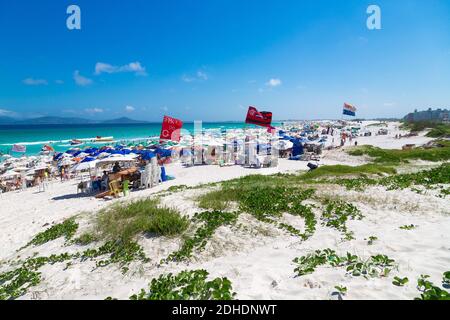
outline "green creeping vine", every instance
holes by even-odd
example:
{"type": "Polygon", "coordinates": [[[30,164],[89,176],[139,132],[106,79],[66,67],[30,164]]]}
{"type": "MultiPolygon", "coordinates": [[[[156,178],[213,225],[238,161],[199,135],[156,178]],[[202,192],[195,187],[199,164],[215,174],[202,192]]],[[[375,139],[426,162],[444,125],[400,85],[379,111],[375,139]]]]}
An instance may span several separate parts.
{"type": "Polygon", "coordinates": [[[197,213],[193,218],[194,221],[201,222],[202,224],[196,231],[193,237],[186,238],[181,248],[177,251],[171,254],[164,260],[160,262],[163,263],[169,261],[183,261],[191,258],[193,250],[202,250],[206,246],[207,242],[213,235],[218,228],[225,225],[233,225],[237,221],[238,213],[233,213],[217,211],[207,211],[205,212],[197,213]]]}
{"type": "Polygon", "coordinates": [[[143,288],[139,294],[130,297],[131,300],[232,300],[235,294],[232,290],[232,283],[226,278],[217,278],[211,281],[207,281],[208,272],[205,270],[195,270],[193,271],[183,271],[176,275],[170,273],[166,275],[161,275],[158,279],[153,279],[149,285],[149,290],[147,293],[143,288]]]}
{"type": "Polygon", "coordinates": [[[37,257],[29,258],[17,269],[0,274],[0,300],[10,300],[15,299],[25,294],[29,287],[39,284],[41,280],[38,270],[46,264],[53,264],[71,259],[71,255],[66,253],[59,255],[52,255],[49,257],[37,257]]]}
{"type": "Polygon", "coordinates": [[[273,224],[279,228],[289,232],[293,235],[298,236],[305,240],[309,238],[314,234],[317,222],[311,206],[302,204],[303,201],[312,197],[315,192],[314,188],[302,190],[292,188],[264,186],[249,190],[240,197],[240,209],[250,214],[260,221],[273,224]],[[305,219],[306,229],[304,233],[293,227],[287,224],[277,222],[273,219],[281,216],[284,211],[292,215],[299,216],[305,219]]]}
{"type": "Polygon", "coordinates": [[[450,271],[448,271],[443,274],[443,278],[442,281],[443,285],[449,287],[450,285],[450,271]]]}
{"type": "Polygon", "coordinates": [[[96,262],[96,267],[104,267],[113,263],[118,263],[122,268],[122,272],[125,273],[128,271],[127,265],[135,260],[140,260],[144,262],[148,262],[149,260],[145,255],[141,246],[135,242],[108,241],[98,249],[89,249],[74,257],[81,257],[82,262],[88,259],[91,260],[100,256],[109,255],[108,259],[101,260],[96,262]]]}
{"type": "Polygon", "coordinates": [[[346,223],[348,219],[355,219],[362,220],[363,216],[357,207],[352,204],[339,200],[326,200],[325,205],[325,210],[322,215],[322,221],[325,226],[332,227],[344,234],[345,239],[349,240],[353,239],[353,234],[347,230],[346,223]]]}
{"type": "Polygon", "coordinates": [[[409,231],[417,228],[419,226],[415,225],[411,224],[412,225],[406,225],[398,227],[400,228],[400,229],[409,231]]]}
{"type": "Polygon", "coordinates": [[[363,260],[357,256],[348,253],[344,256],[337,255],[335,251],[330,249],[326,249],[324,250],[318,250],[311,254],[294,259],[293,262],[297,264],[297,266],[294,270],[297,274],[297,276],[301,276],[313,273],[318,266],[325,265],[330,265],[334,267],[346,267],[346,271],[353,276],[364,276],[365,278],[374,277],[386,277],[395,266],[395,261],[384,255],[371,256],[368,260],[363,260]]]}
{"type": "Polygon", "coordinates": [[[146,262],[148,261],[142,249],[138,244],[133,242],[129,243],[114,242],[110,241],[97,249],[90,249],[73,254],[65,253],[58,255],[52,255],[48,257],[32,257],[24,261],[20,267],[14,270],[6,272],[0,274],[0,300],[15,299],[25,294],[29,288],[40,283],[41,279],[39,269],[46,264],[54,264],[76,259],[80,258],[82,262],[86,260],[92,260],[100,256],[109,255],[109,258],[96,262],[96,267],[103,267],[113,263],[118,263],[122,268],[122,272],[125,273],[128,271],[127,265],[132,261],[138,259],[146,262]]]}
{"type": "Polygon", "coordinates": [[[409,282],[409,279],[407,277],[403,278],[398,277],[394,277],[394,279],[392,283],[396,286],[400,286],[399,287],[403,286],[409,282]]]}
{"type": "MultiPolygon", "coordinates": [[[[435,286],[432,282],[428,280],[429,276],[427,275],[422,275],[418,280],[417,289],[421,292],[421,296],[414,300],[450,300],[450,293],[445,290],[435,286]]],[[[445,284],[445,280],[448,279],[448,275],[450,271],[444,273],[444,286],[445,284]]]]}
{"type": "MultiPolygon", "coordinates": [[[[365,177],[350,179],[339,179],[324,181],[323,182],[338,184],[344,186],[349,190],[353,189],[356,190],[363,190],[365,186],[371,186],[378,185],[386,187],[389,190],[394,190],[410,188],[414,186],[424,186],[428,189],[440,189],[440,197],[445,197],[448,193],[449,190],[439,185],[450,183],[450,163],[445,163],[438,167],[430,170],[427,170],[414,173],[398,174],[377,179],[373,179],[365,177]]],[[[421,192],[421,191],[415,188],[416,192],[421,192]]]]}
{"type": "Polygon", "coordinates": [[[78,223],[76,223],[74,218],[70,218],[59,224],[53,226],[49,228],[44,231],[39,233],[25,246],[22,249],[26,248],[32,245],[38,246],[44,244],[48,242],[64,236],[67,241],[71,239],[76,232],[78,228],[78,223]]]}

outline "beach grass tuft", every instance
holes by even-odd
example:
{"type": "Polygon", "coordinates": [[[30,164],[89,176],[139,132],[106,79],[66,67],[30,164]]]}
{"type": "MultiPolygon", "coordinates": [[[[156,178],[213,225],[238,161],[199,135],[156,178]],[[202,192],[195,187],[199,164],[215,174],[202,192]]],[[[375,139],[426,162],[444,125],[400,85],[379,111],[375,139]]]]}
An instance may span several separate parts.
{"type": "Polygon", "coordinates": [[[131,242],[135,236],[141,233],[150,233],[159,236],[167,236],[171,237],[183,233],[187,228],[189,224],[188,218],[181,216],[177,210],[159,205],[158,200],[150,199],[145,199],[123,204],[117,204],[103,210],[99,214],[96,221],[96,231],[101,239],[112,240],[120,240],[124,242],[131,242]]]}
{"type": "Polygon", "coordinates": [[[322,166],[299,177],[300,180],[311,180],[324,177],[331,177],[354,176],[381,175],[391,174],[395,174],[396,172],[395,168],[388,166],[377,164],[370,163],[358,166],[336,165],[322,166]]]}
{"type": "Polygon", "coordinates": [[[347,152],[353,156],[358,156],[367,155],[373,158],[375,163],[392,164],[407,162],[410,160],[418,160],[433,161],[433,162],[449,160],[450,158],[450,143],[447,141],[438,141],[438,147],[428,148],[423,148],[423,147],[406,150],[399,150],[383,149],[371,146],[361,146],[353,148],[347,152]]]}

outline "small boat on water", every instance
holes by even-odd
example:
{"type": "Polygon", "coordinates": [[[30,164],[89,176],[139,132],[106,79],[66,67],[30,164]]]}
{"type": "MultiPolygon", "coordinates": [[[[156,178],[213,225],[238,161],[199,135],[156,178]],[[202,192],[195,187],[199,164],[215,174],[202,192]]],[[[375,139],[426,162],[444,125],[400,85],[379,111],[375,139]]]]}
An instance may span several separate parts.
{"type": "Polygon", "coordinates": [[[97,136],[94,140],[94,142],[110,142],[114,141],[114,138],[112,137],[105,137],[97,136]]]}
{"type": "Polygon", "coordinates": [[[84,143],[80,140],[74,139],[72,140],[71,140],[70,144],[73,145],[80,145],[84,143]]]}

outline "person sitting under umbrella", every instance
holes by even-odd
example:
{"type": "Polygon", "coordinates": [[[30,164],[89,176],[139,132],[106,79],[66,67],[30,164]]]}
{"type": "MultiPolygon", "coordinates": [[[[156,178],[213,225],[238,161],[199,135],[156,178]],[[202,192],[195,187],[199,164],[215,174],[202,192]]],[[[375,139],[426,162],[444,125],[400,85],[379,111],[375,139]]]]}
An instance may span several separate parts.
{"type": "Polygon", "coordinates": [[[112,170],[113,170],[113,173],[117,173],[121,171],[121,166],[120,168],[119,162],[115,162],[115,163],[112,170]]]}

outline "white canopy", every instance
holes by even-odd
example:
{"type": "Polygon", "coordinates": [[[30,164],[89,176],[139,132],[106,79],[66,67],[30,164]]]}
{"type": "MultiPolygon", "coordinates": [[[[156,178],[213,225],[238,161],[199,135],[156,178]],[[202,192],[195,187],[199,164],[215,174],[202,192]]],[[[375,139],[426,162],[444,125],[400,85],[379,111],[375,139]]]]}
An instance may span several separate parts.
{"type": "Polygon", "coordinates": [[[88,162],[80,163],[76,165],[71,169],[74,171],[79,171],[90,170],[95,168],[97,163],[100,161],[98,160],[88,162]]]}
{"type": "Polygon", "coordinates": [[[118,163],[125,162],[133,162],[137,156],[136,154],[131,154],[127,155],[114,155],[110,157],[96,161],[96,167],[100,167],[108,165],[113,164],[116,162],[120,162],[118,163]]]}

